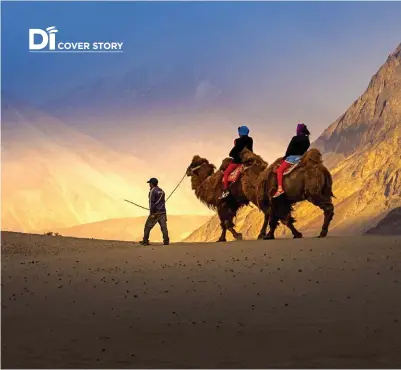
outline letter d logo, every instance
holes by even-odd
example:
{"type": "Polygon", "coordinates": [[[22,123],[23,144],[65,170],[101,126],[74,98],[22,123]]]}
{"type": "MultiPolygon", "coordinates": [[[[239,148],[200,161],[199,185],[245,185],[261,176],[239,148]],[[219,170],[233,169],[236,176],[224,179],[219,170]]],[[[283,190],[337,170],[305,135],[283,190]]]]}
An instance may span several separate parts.
{"type": "Polygon", "coordinates": [[[42,49],[46,47],[48,43],[48,36],[47,32],[40,29],[29,29],[29,49],[32,50],[38,50],[42,49]],[[42,40],[40,44],[35,44],[35,35],[39,35],[42,36],[42,40]]]}
{"type": "Polygon", "coordinates": [[[56,26],[52,26],[47,28],[46,27],[46,31],[39,29],[29,29],[29,49],[32,50],[40,50],[44,48],[49,44],[49,49],[51,50],[55,50],[55,33],[59,32],[58,31],[55,27],[56,26]],[[35,35],[39,35],[42,37],[42,41],[38,44],[35,44],[35,35]]]}

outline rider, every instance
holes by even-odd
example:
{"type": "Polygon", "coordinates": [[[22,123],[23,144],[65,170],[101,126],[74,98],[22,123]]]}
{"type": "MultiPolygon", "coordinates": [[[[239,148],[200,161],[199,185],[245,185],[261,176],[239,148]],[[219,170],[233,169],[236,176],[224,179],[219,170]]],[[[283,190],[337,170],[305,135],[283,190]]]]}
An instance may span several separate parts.
{"type": "Polygon", "coordinates": [[[228,179],[230,175],[235,169],[241,165],[241,161],[240,154],[244,148],[246,148],[253,152],[253,140],[249,135],[249,130],[247,126],[239,126],[238,129],[239,138],[235,139],[234,146],[230,152],[229,155],[232,159],[230,164],[224,172],[223,179],[223,191],[222,195],[220,199],[226,198],[229,194],[228,188],[229,184],[228,179]]]}
{"type": "Polygon", "coordinates": [[[297,135],[293,137],[288,147],[285,155],[282,162],[276,171],[278,184],[278,189],[273,196],[275,198],[283,194],[284,193],[283,186],[283,175],[284,171],[293,165],[297,164],[308,149],[310,145],[309,137],[310,133],[305,124],[299,123],[296,130],[297,135]]]}

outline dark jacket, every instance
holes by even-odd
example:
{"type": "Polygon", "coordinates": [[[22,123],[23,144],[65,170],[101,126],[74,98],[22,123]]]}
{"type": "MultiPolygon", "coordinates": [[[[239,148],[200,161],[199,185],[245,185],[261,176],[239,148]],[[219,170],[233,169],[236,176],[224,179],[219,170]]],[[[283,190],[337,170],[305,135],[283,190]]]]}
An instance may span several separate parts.
{"type": "Polygon", "coordinates": [[[301,156],[305,154],[308,149],[310,145],[309,137],[305,135],[296,135],[298,136],[294,136],[289,144],[286,152],[284,158],[285,160],[288,156],[295,155],[299,155],[301,156]]]}
{"type": "Polygon", "coordinates": [[[165,194],[163,190],[156,186],[156,187],[152,188],[149,193],[149,204],[150,214],[156,214],[154,213],[161,214],[166,213],[165,200],[165,194]]]}
{"type": "Polygon", "coordinates": [[[234,146],[230,152],[229,155],[233,159],[233,163],[241,164],[240,152],[245,148],[253,152],[253,140],[251,137],[247,136],[240,136],[242,137],[238,138],[234,141],[234,146]]]}

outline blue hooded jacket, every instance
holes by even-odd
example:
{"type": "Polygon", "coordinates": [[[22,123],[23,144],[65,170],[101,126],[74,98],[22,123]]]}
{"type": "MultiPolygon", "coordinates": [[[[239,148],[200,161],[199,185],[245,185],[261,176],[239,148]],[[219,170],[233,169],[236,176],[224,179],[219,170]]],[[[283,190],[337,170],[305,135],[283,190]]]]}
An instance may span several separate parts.
{"type": "Polygon", "coordinates": [[[150,214],[164,214],[166,213],[165,200],[165,194],[163,190],[157,186],[153,188],[152,188],[149,193],[149,204],[150,214]]]}
{"type": "Polygon", "coordinates": [[[246,148],[251,151],[253,152],[253,140],[249,135],[248,137],[249,131],[249,130],[246,126],[242,126],[238,128],[238,133],[241,136],[234,141],[234,146],[230,152],[229,155],[233,159],[233,163],[240,164],[241,162],[240,154],[244,148],[246,148]]]}

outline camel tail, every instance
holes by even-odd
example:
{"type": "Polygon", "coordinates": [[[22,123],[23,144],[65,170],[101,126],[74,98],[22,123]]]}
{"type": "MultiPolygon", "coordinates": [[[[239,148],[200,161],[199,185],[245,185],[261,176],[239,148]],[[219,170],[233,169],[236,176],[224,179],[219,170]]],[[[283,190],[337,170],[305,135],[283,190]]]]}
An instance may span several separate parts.
{"type": "Polygon", "coordinates": [[[323,195],[328,198],[330,197],[334,197],[335,199],[335,196],[332,191],[332,185],[333,183],[331,174],[325,167],[323,171],[324,177],[324,185],[322,191],[323,195]]]}

